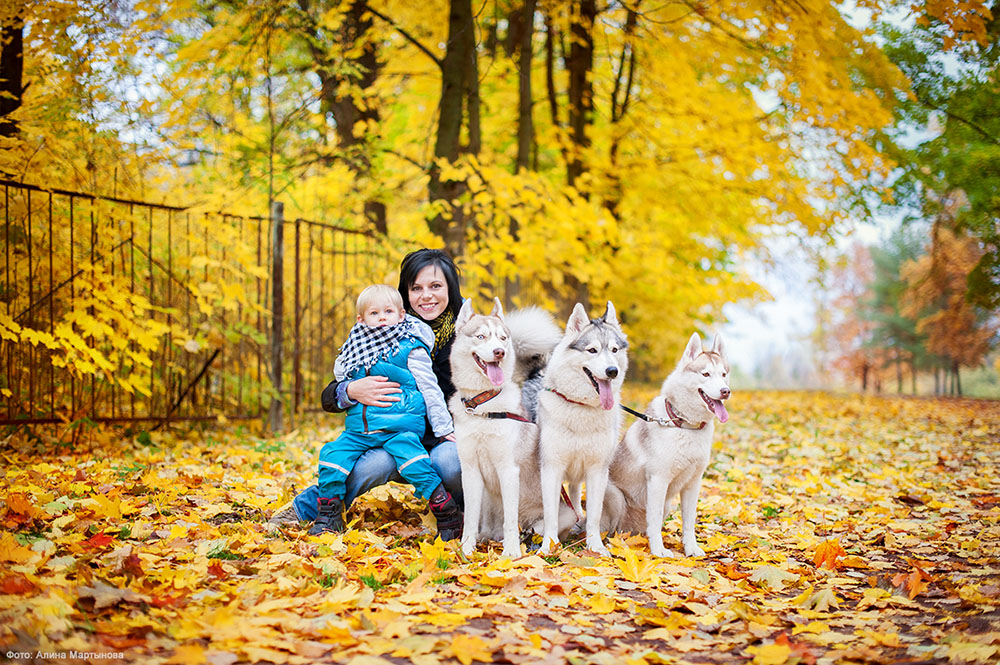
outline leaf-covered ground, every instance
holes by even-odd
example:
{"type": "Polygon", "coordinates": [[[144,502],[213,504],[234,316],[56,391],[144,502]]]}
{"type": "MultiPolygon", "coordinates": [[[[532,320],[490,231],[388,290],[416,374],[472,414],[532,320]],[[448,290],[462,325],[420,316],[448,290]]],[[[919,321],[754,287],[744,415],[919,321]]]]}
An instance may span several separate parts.
{"type": "MultiPolygon", "coordinates": [[[[184,436],[164,434],[130,440],[105,439],[76,452],[34,438],[6,440],[0,543],[0,632],[5,660],[42,662],[120,659],[129,661],[227,664],[240,662],[467,663],[671,663],[996,662],[1000,657],[1000,402],[887,399],[804,393],[736,393],[729,422],[720,426],[700,502],[699,535],[706,558],[661,560],[650,557],[643,537],[611,539],[612,559],[596,557],[571,543],[555,556],[503,560],[496,544],[465,560],[455,544],[431,541],[431,519],[402,486],[385,487],[365,497],[350,514],[359,520],[348,533],[314,538],[297,529],[272,536],[262,523],[271,510],[313,478],[316,447],[332,430],[304,429],[277,440],[254,438],[235,429],[184,436]]],[[[675,513],[666,523],[665,543],[679,550],[679,519],[675,513]]],[[[641,404],[644,396],[633,392],[627,401],[641,404]]]]}

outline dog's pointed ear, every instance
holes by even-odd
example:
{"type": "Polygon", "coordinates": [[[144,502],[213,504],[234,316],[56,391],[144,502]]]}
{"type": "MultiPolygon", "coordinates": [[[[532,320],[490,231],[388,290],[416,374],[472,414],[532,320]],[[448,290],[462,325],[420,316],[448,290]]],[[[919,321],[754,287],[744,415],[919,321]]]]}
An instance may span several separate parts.
{"type": "Polygon", "coordinates": [[[567,323],[566,333],[580,333],[590,322],[589,316],[581,303],[576,303],[567,323]]]}
{"type": "Polygon", "coordinates": [[[711,350],[712,352],[717,354],[724,359],[726,358],[725,345],[721,333],[717,333],[714,338],[711,350]]]}
{"type": "Polygon", "coordinates": [[[494,304],[493,308],[491,312],[491,316],[495,316],[503,320],[504,314],[502,304],[499,298],[495,296],[494,300],[494,304]]]}
{"type": "Polygon", "coordinates": [[[688,342],[681,359],[681,363],[684,364],[689,363],[702,353],[702,346],[700,337],[697,332],[694,332],[688,342]]]}
{"type": "Polygon", "coordinates": [[[463,303],[456,321],[456,329],[463,327],[475,314],[472,304],[471,299],[466,299],[463,303]]]}
{"type": "Polygon", "coordinates": [[[602,319],[604,322],[614,326],[618,326],[619,324],[614,306],[611,301],[607,301],[606,309],[602,317],[602,319]]]}

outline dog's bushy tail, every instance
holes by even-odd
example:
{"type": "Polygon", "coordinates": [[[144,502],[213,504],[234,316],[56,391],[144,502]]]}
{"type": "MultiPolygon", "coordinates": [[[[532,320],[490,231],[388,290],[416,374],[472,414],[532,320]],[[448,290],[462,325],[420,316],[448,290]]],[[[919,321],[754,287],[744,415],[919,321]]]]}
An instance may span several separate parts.
{"type": "Polygon", "coordinates": [[[533,306],[508,312],[505,316],[505,322],[510,332],[516,355],[516,362],[513,379],[517,384],[522,384],[529,378],[541,372],[545,367],[552,352],[564,335],[551,314],[537,307],[533,306]]]}

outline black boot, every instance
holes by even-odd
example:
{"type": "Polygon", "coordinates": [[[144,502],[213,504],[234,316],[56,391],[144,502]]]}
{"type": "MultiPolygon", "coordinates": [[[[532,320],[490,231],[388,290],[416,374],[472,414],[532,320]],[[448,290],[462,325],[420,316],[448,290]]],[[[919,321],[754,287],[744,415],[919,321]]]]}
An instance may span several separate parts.
{"type": "Polygon", "coordinates": [[[338,497],[328,498],[320,498],[317,499],[318,515],[314,525],[308,531],[308,535],[317,535],[328,532],[341,532],[345,531],[344,511],[343,501],[338,497]]]}
{"type": "Polygon", "coordinates": [[[457,503],[441,483],[433,492],[429,500],[429,506],[437,521],[438,535],[444,541],[456,539],[461,537],[463,528],[463,514],[457,503]]]}

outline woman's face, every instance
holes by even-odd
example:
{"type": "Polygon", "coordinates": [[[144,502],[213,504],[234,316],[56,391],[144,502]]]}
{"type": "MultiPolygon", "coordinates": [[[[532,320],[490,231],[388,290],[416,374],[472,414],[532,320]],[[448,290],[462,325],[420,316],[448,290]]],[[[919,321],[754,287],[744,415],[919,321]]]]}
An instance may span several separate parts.
{"type": "Polygon", "coordinates": [[[448,287],[444,274],[437,265],[428,265],[419,272],[414,282],[409,288],[409,304],[419,317],[426,321],[432,321],[442,314],[449,304],[448,287]]]}

